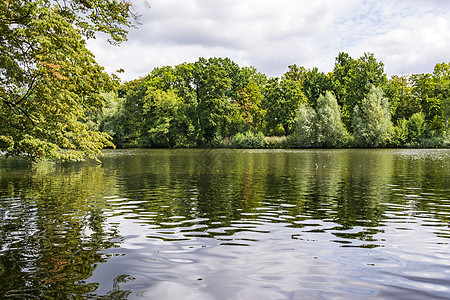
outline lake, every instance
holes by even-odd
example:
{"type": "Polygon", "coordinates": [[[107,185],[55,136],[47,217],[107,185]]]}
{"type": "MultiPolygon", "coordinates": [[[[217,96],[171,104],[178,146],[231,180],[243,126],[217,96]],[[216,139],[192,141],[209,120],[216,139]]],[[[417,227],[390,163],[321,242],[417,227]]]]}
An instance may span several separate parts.
{"type": "Polygon", "coordinates": [[[209,149],[139,150],[106,150],[101,165],[89,162],[56,165],[46,162],[33,165],[19,159],[0,159],[0,298],[42,299],[369,299],[450,299],[450,150],[380,149],[308,150],[253,150],[209,149]]]}

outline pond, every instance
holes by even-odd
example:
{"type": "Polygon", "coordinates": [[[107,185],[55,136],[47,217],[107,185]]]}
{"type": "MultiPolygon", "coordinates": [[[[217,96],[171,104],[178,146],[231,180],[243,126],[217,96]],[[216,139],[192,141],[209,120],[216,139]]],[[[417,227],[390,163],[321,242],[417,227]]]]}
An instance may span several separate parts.
{"type": "Polygon", "coordinates": [[[159,149],[155,150],[106,150],[101,165],[90,162],[55,165],[47,162],[33,165],[18,159],[0,159],[0,298],[41,299],[363,299],[450,299],[450,150],[379,149],[307,150],[159,149]]]}

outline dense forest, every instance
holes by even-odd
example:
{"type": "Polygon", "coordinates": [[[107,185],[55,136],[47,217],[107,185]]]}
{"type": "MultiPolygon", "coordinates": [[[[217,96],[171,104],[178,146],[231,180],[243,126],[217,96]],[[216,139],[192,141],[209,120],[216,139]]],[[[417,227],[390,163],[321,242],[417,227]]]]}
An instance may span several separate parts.
{"type": "Polygon", "coordinates": [[[237,148],[295,148],[384,147],[449,147],[448,121],[450,105],[450,63],[437,63],[432,74],[417,74],[388,77],[384,71],[384,64],[368,52],[356,60],[346,53],[338,53],[333,71],[325,74],[316,68],[309,69],[291,64],[281,78],[269,78],[253,67],[242,67],[228,58],[201,58],[196,62],[156,68],[145,77],[121,84],[116,93],[105,94],[107,100],[103,111],[87,112],[87,123],[91,129],[109,134],[117,147],[214,147],[229,146],[237,148]]]}

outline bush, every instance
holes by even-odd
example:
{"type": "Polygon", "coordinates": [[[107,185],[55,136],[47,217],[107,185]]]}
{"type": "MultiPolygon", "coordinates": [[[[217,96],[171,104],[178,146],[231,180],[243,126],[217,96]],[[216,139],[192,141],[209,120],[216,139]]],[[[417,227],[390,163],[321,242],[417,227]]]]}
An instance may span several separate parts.
{"type": "Polygon", "coordinates": [[[261,131],[255,134],[250,131],[248,131],[243,134],[239,133],[232,137],[231,141],[230,143],[232,148],[254,149],[258,149],[263,148],[265,147],[264,136],[261,131]]]}
{"type": "Polygon", "coordinates": [[[405,119],[401,119],[393,129],[392,144],[392,146],[397,147],[402,147],[406,145],[408,141],[409,132],[408,129],[408,121],[405,119]]]}
{"type": "Polygon", "coordinates": [[[269,137],[265,137],[264,139],[265,143],[265,147],[271,149],[280,149],[287,148],[290,143],[290,137],[284,136],[271,136],[269,137]]]}
{"type": "Polygon", "coordinates": [[[413,142],[409,145],[408,146],[416,148],[449,148],[450,146],[450,135],[448,134],[442,134],[442,135],[430,137],[423,137],[419,138],[414,142],[413,142]]]}
{"type": "Polygon", "coordinates": [[[423,138],[424,138],[425,132],[426,130],[425,115],[421,112],[417,113],[414,113],[410,118],[407,123],[408,133],[408,142],[410,143],[414,143],[423,138]]]}
{"type": "Polygon", "coordinates": [[[433,138],[425,136],[426,130],[425,115],[421,112],[412,115],[408,120],[404,119],[399,120],[397,125],[393,129],[392,146],[402,147],[406,146],[413,147],[433,147],[436,145],[443,145],[444,138],[437,137],[433,138]]]}

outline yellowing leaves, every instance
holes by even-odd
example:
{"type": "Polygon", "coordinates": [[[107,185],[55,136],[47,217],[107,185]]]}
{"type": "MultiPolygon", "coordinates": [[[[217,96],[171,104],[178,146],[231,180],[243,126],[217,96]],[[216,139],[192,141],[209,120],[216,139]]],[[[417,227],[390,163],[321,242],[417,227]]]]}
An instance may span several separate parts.
{"type": "Polygon", "coordinates": [[[58,72],[57,70],[63,67],[64,66],[56,64],[44,62],[40,62],[41,65],[48,67],[48,71],[54,75],[57,78],[61,80],[69,80],[69,79],[58,72]]]}

